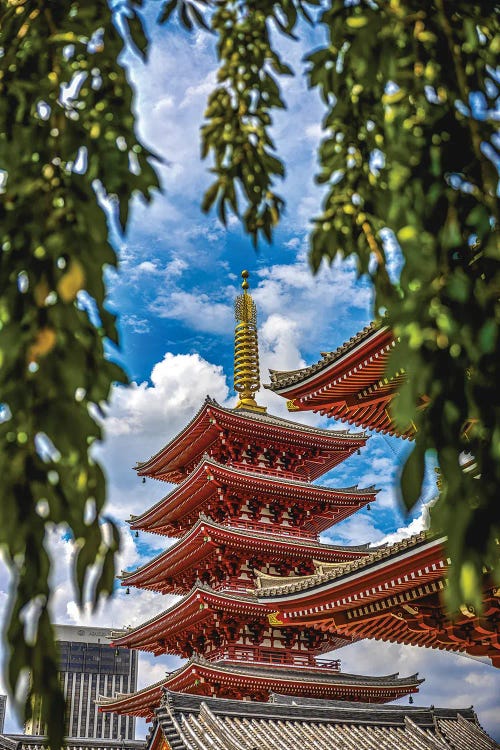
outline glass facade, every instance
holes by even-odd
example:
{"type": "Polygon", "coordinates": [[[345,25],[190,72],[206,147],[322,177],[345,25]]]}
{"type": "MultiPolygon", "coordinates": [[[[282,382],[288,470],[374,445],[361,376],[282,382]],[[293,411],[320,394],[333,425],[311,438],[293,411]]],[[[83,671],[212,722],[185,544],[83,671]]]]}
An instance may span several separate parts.
{"type": "Polygon", "coordinates": [[[131,668],[131,652],[127,649],[114,649],[107,644],[79,643],[63,641],[58,643],[60,651],[60,668],[61,672],[121,675],[128,676],[131,668]]]}
{"type": "Polygon", "coordinates": [[[3,732],[6,713],[7,696],[5,695],[0,695],[0,734],[4,733],[3,732]]]}

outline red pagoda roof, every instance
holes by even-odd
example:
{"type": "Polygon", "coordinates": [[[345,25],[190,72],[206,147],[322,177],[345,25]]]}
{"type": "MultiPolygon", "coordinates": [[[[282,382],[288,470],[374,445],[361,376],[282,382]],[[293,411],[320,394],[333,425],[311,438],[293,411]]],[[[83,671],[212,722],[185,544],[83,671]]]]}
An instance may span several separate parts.
{"type": "Polygon", "coordinates": [[[353,603],[359,604],[372,601],[391,593],[411,588],[417,579],[421,582],[440,579],[446,571],[448,562],[444,554],[444,538],[429,538],[424,531],[417,535],[402,540],[392,545],[378,549],[360,559],[351,561],[315,575],[296,578],[265,577],[263,587],[257,591],[259,598],[269,601],[287,601],[281,620],[293,618],[295,622],[302,617],[320,611],[349,609],[353,603]],[[300,616],[297,607],[301,605],[300,616]]]}
{"type": "Polygon", "coordinates": [[[232,439],[236,437],[254,441],[257,437],[266,441],[271,446],[283,446],[314,449],[318,455],[312,460],[305,460],[302,471],[305,480],[311,480],[328,471],[366,444],[367,436],[363,433],[355,433],[316,428],[263,413],[242,409],[229,409],[221,406],[208,396],[201,408],[188,425],[162,449],[148,460],[137,464],[136,469],[139,475],[152,477],[162,480],[177,483],[183,480],[191,467],[199,462],[203,455],[217,442],[224,442],[229,435],[232,439]]]}
{"type": "Polygon", "coordinates": [[[353,561],[316,575],[295,579],[272,579],[268,576],[262,579],[262,588],[258,592],[259,600],[279,608],[270,618],[277,625],[313,626],[326,633],[417,645],[490,657],[494,666],[500,666],[500,640],[497,629],[500,618],[499,591],[486,576],[483,585],[483,609],[482,614],[464,604],[451,620],[441,600],[441,594],[446,584],[446,573],[449,562],[444,551],[445,538],[429,538],[423,533],[376,551],[362,559],[353,561]]]}
{"type": "Polygon", "coordinates": [[[373,358],[377,361],[364,363],[367,368],[370,364],[369,371],[379,374],[383,374],[383,369],[378,366],[381,352],[391,348],[394,338],[390,329],[375,322],[372,322],[336,349],[328,352],[322,352],[322,359],[311,365],[297,370],[289,371],[270,370],[271,384],[263,386],[279,393],[285,390],[295,394],[307,390],[307,386],[312,382],[318,382],[319,378],[324,378],[327,384],[330,380],[332,374],[345,374],[349,372],[349,367],[356,364],[360,355],[364,356],[365,354],[380,355],[373,358]]]}
{"type": "Polygon", "coordinates": [[[377,677],[344,673],[319,667],[309,667],[305,670],[288,665],[267,665],[247,663],[214,663],[199,657],[191,659],[160,682],[131,694],[118,694],[115,698],[99,697],[99,711],[130,714],[148,719],[154,718],[154,710],[159,704],[164,689],[191,694],[211,695],[211,685],[216,683],[224,692],[258,693],[263,700],[268,700],[271,694],[279,690],[281,694],[295,696],[299,695],[314,698],[323,698],[327,697],[346,700],[358,700],[373,703],[384,703],[418,691],[418,686],[424,681],[416,674],[400,679],[398,673],[377,677]]]}
{"type": "Polygon", "coordinates": [[[113,697],[99,695],[97,701],[100,712],[112,712],[120,715],[124,714],[146,719],[148,721],[152,721],[155,717],[155,709],[160,705],[163,689],[166,683],[166,678],[160,681],[146,687],[133,693],[118,693],[113,697]]]}
{"type": "Polygon", "coordinates": [[[390,403],[406,377],[404,370],[387,376],[387,367],[390,354],[397,342],[391,330],[386,326],[372,323],[336,350],[323,354],[320,361],[303,369],[294,371],[270,371],[271,383],[265,387],[288,399],[289,411],[311,410],[347,423],[402,437],[412,437],[414,433],[412,425],[402,432],[393,422],[388,410],[390,403]]]}
{"type": "Polygon", "coordinates": [[[176,543],[144,565],[134,571],[122,573],[122,585],[178,594],[187,593],[182,581],[188,570],[192,569],[192,581],[187,590],[191,588],[196,577],[196,572],[202,563],[217,555],[220,546],[224,545],[225,553],[239,551],[246,555],[265,555],[267,560],[277,558],[280,562],[292,557],[296,560],[331,562],[339,562],[361,558],[374,551],[367,546],[355,546],[327,545],[308,538],[300,538],[295,535],[287,537],[282,534],[264,533],[260,530],[231,527],[217,523],[208,517],[202,515],[194,526],[176,543]]]}
{"type": "MultiPolygon", "coordinates": [[[[264,615],[271,610],[266,604],[257,601],[254,596],[237,593],[216,591],[205,585],[198,582],[185,597],[163,612],[135,628],[129,629],[124,633],[114,638],[112,645],[116,647],[136,648],[157,654],[170,652],[165,639],[188,631],[211,616],[213,611],[220,611],[226,614],[237,614],[247,617],[264,615]]],[[[179,653],[178,648],[170,653],[179,653]]]]}
{"type": "MultiPolygon", "coordinates": [[[[177,536],[195,523],[200,512],[207,512],[207,507],[210,503],[215,507],[222,487],[232,488],[239,493],[256,493],[284,500],[288,503],[301,500],[317,504],[322,503],[326,505],[324,512],[312,514],[302,527],[312,535],[317,534],[349,516],[363,506],[374,501],[377,491],[373,486],[361,489],[354,487],[338,489],[320,486],[283,477],[249,471],[222,464],[205,456],[194,470],[169,494],[141,515],[132,517],[130,524],[132,529],[140,529],[170,536],[177,536]]],[[[230,519],[233,526],[244,525],[244,521],[239,519],[230,519]]],[[[286,526],[280,523],[280,534],[286,533],[286,526]]],[[[293,527],[289,526],[289,533],[293,534],[293,527]]]]}

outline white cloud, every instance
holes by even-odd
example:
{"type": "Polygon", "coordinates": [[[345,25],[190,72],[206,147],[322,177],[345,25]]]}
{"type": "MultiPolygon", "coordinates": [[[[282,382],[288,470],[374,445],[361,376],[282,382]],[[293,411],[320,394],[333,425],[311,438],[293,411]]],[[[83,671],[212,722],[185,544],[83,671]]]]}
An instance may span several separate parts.
{"type": "Polygon", "coordinates": [[[201,99],[204,105],[212,90],[215,88],[216,82],[216,72],[214,68],[207,74],[201,82],[190,86],[186,89],[184,97],[179,106],[181,110],[189,107],[197,100],[201,99]]]}
{"type": "MultiPolygon", "coordinates": [[[[207,99],[215,84],[217,63],[214,38],[200,31],[189,35],[170,28],[159,28],[153,23],[149,29],[152,39],[148,64],[140,65],[134,56],[129,58],[131,76],[137,92],[136,106],[139,134],[152,149],[163,157],[165,164],[160,169],[165,194],[156,197],[152,206],[135,205],[134,221],[141,231],[158,236],[175,251],[182,249],[182,238],[179,227],[191,227],[195,213],[202,217],[199,208],[202,194],[213,178],[208,174],[210,159],[203,163],[200,158],[200,126],[203,122],[207,99]]],[[[288,111],[274,113],[271,132],[279,154],[288,165],[286,180],[276,188],[287,200],[287,229],[309,230],[309,217],[296,209],[309,197],[317,211],[320,201],[320,193],[314,183],[316,164],[315,145],[321,134],[320,122],[324,108],[316,91],[309,90],[304,74],[304,56],[317,42],[309,30],[299,42],[280,41],[284,58],[291,63],[297,76],[280,80],[288,111]]],[[[230,215],[229,227],[234,229],[238,222],[230,215]]]]}
{"type": "Polygon", "coordinates": [[[300,340],[302,333],[297,322],[279,313],[273,313],[267,317],[259,331],[260,356],[262,362],[264,375],[270,369],[297,369],[305,366],[299,347],[300,340]]]}
{"type": "Polygon", "coordinates": [[[375,511],[363,511],[358,511],[358,512],[343,522],[339,527],[335,526],[330,529],[322,535],[321,539],[326,543],[334,544],[353,545],[365,544],[371,542],[377,545],[382,536],[382,532],[376,526],[376,518],[375,511]]]}
{"type": "MultiPolygon", "coordinates": [[[[152,592],[131,590],[128,596],[124,589],[119,587],[111,599],[101,600],[94,612],[88,603],[81,610],[77,605],[72,579],[72,563],[74,552],[74,545],[64,528],[49,530],[47,541],[47,546],[52,559],[50,608],[52,621],[58,624],[96,625],[118,629],[127,625],[135,626],[166,608],[174,597],[156,595],[152,592]]],[[[118,572],[123,569],[137,566],[146,562],[150,555],[142,556],[129,531],[122,524],[120,528],[121,550],[116,557],[116,568],[118,572]]],[[[5,623],[8,610],[8,600],[7,591],[11,578],[5,563],[0,558],[0,578],[2,590],[0,592],[0,622],[5,623]]],[[[5,731],[15,732],[21,729],[15,716],[13,702],[9,700],[5,731]]],[[[6,692],[6,683],[0,678],[0,693],[6,692]]],[[[2,659],[6,652],[2,643],[2,659]]]]}
{"type": "MultiPolygon", "coordinates": [[[[48,536],[48,546],[53,563],[51,578],[51,615],[54,622],[62,623],[88,625],[101,623],[108,627],[119,628],[129,625],[134,626],[166,607],[171,597],[156,596],[153,592],[130,589],[128,596],[124,588],[118,587],[112,598],[100,600],[96,610],[92,612],[92,606],[87,602],[81,611],[74,596],[71,571],[74,552],[74,544],[63,529],[54,529],[48,536]],[[123,619],[126,612],[126,623],[123,619]]],[[[115,559],[117,575],[123,570],[137,567],[149,560],[149,554],[140,551],[127,527],[122,522],[119,526],[121,548],[115,559]]]]}
{"type": "Polygon", "coordinates": [[[157,267],[156,264],[150,261],[143,261],[138,265],[136,270],[139,272],[149,273],[153,273],[157,271],[157,267]]]}
{"type": "Polygon", "coordinates": [[[164,275],[167,280],[179,279],[188,267],[188,263],[184,259],[180,257],[174,257],[166,266],[164,271],[164,275]]]}
{"type": "Polygon", "coordinates": [[[310,124],[306,126],[305,131],[305,136],[309,139],[313,140],[317,144],[324,135],[324,131],[320,122],[316,122],[310,124]]]}
{"type": "Polygon", "coordinates": [[[157,117],[161,117],[166,111],[170,112],[174,108],[175,104],[175,100],[173,96],[169,94],[164,94],[153,106],[153,112],[157,117]]]}
{"type": "Polygon", "coordinates": [[[104,423],[105,440],[98,450],[98,456],[105,466],[110,483],[109,504],[110,513],[122,519],[127,512],[139,514],[147,505],[157,501],[167,491],[168,486],[154,483],[156,496],[153,500],[149,495],[149,482],[146,486],[141,483],[132,469],[137,461],[144,460],[157,451],[187,424],[199,408],[208,394],[221,403],[226,403],[229,391],[225,376],[220,366],[213,365],[196,354],[176,355],[167,352],[163,359],[153,367],[149,382],[115,387],[104,423]]]}
{"type": "MultiPolygon", "coordinates": [[[[493,737],[500,738],[500,714],[498,710],[500,691],[500,670],[480,661],[457,654],[421,647],[400,645],[371,640],[365,640],[343,649],[339,653],[342,663],[342,671],[347,672],[381,675],[399,672],[400,676],[407,676],[418,672],[420,678],[425,678],[418,694],[414,696],[415,706],[425,706],[468,708],[473,704],[481,724],[493,737]]],[[[402,704],[409,702],[407,698],[396,702],[402,704]]],[[[336,659],[336,652],[332,652],[332,656],[336,659]]]]}
{"type": "Polygon", "coordinates": [[[301,344],[307,336],[312,336],[316,339],[327,331],[331,337],[331,320],[342,321],[345,316],[346,309],[365,312],[371,297],[370,291],[359,284],[355,268],[349,263],[336,263],[331,267],[323,266],[316,276],[312,275],[306,258],[301,255],[295,263],[270,266],[259,271],[259,283],[253,294],[263,315],[268,315],[272,313],[284,314],[298,325],[302,335],[301,344]]]}
{"type": "Polygon", "coordinates": [[[197,331],[226,334],[233,326],[233,310],[228,304],[219,302],[212,302],[207,294],[200,294],[184,291],[174,291],[166,295],[160,294],[151,305],[151,311],[161,318],[168,318],[177,320],[197,331]]]}
{"type": "Polygon", "coordinates": [[[240,222],[239,218],[233,214],[232,213],[228,216],[227,220],[227,224],[229,228],[234,228],[238,226],[239,226],[240,222]]]}
{"type": "Polygon", "coordinates": [[[134,333],[143,334],[147,334],[150,330],[150,322],[147,318],[136,316],[138,315],[122,315],[120,319],[121,324],[131,329],[134,333]]]}
{"type": "Polygon", "coordinates": [[[130,71],[137,91],[137,110],[139,114],[139,131],[145,142],[153,145],[153,150],[163,156],[168,166],[165,172],[165,184],[170,195],[187,196],[192,200],[199,192],[200,182],[207,182],[206,167],[199,158],[199,128],[202,121],[207,97],[215,79],[215,56],[212,39],[208,37],[206,44],[197,43],[196,38],[152,26],[151,30],[153,38],[147,66],[133,64],[130,71]],[[167,34],[169,43],[164,43],[167,34]]]}
{"type": "Polygon", "coordinates": [[[430,518],[428,506],[422,506],[420,515],[413,519],[407,525],[399,527],[395,532],[384,535],[379,543],[383,543],[392,544],[402,539],[419,533],[424,530],[428,530],[430,523],[430,518]]]}
{"type": "Polygon", "coordinates": [[[133,383],[129,386],[118,386],[114,389],[104,424],[107,439],[123,434],[133,435],[135,447],[147,436],[149,441],[156,441],[160,436],[171,437],[193,411],[200,406],[206,393],[210,391],[223,401],[227,398],[228,390],[225,377],[220,366],[211,364],[196,354],[185,354],[177,355],[167,352],[162,360],[153,367],[150,378],[151,383],[144,382],[140,384],[133,383]]]}

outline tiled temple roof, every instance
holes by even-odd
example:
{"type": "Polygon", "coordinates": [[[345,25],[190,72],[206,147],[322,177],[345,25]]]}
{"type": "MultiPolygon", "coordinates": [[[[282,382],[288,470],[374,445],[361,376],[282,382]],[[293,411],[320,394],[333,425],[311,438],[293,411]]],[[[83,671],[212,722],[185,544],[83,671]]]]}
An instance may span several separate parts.
{"type": "Polygon", "coordinates": [[[0,750],[17,750],[18,744],[15,740],[4,735],[0,734],[0,750]]]}
{"type": "Polygon", "coordinates": [[[398,685],[412,685],[421,684],[424,680],[418,678],[418,673],[402,678],[396,673],[380,676],[359,675],[330,670],[320,671],[320,668],[305,669],[301,666],[270,665],[256,664],[249,662],[235,662],[231,663],[223,662],[211,662],[200,656],[193,656],[189,663],[201,664],[222,671],[242,675],[254,676],[258,678],[268,678],[275,679],[278,673],[281,679],[300,680],[301,683],[316,682],[359,685],[375,687],[398,685]]]}
{"type": "MultiPolygon", "coordinates": [[[[185,435],[189,434],[191,427],[198,419],[202,414],[206,408],[211,406],[224,413],[251,422],[256,422],[265,424],[283,429],[287,429],[307,434],[358,441],[368,436],[363,432],[352,432],[348,429],[342,430],[334,430],[314,427],[309,425],[275,416],[270,414],[257,412],[241,408],[237,409],[233,409],[222,406],[208,395],[201,407],[180,433],[172,438],[167,445],[185,435]]],[[[165,445],[161,450],[154,454],[149,459],[137,463],[135,468],[140,472],[141,468],[161,455],[165,449],[165,445]]]]}
{"type": "Polygon", "coordinates": [[[336,436],[344,439],[353,439],[357,440],[366,436],[366,432],[352,432],[348,429],[337,429],[333,430],[325,428],[321,428],[290,420],[267,413],[261,413],[241,408],[237,409],[229,409],[221,406],[215,401],[207,397],[209,402],[226,413],[244,417],[253,421],[256,421],[282,428],[296,430],[310,434],[315,434],[323,436],[336,436]]]}
{"type": "Polygon", "coordinates": [[[428,533],[423,531],[418,534],[401,540],[389,546],[377,548],[367,552],[366,556],[348,562],[331,565],[322,564],[323,572],[307,576],[290,576],[281,578],[277,576],[262,576],[257,573],[259,583],[258,598],[284,595],[311,588],[315,586],[349,574],[359,569],[392,557],[405,550],[416,546],[430,539],[428,533]]]}
{"type": "Polygon", "coordinates": [[[315,363],[307,367],[291,371],[280,371],[269,369],[271,384],[265,384],[264,387],[271,390],[278,390],[302,381],[336,361],[337,359],[351,351],[356,346],[380,330],[384,330],[379,323],[372,322],[336,349],[328,352],[321,352],[322,359],[315,363]]]}
{"type": "MultiPolygon", "coordinates": [[[[152,640],[160,638],[159,631],[172,622],[177,628],[184,614],[190,611],[190,607],[196,609],[201,595],[205,594],[210,599],[222,603],[227,611],[241,610],[245,612],[260,611],[265,612],[266,607],[256,600],[252,593],[246,594],[233,591],[221,591],[214,589],[209,585],[198,580],[189,593],[173,603],[168,608],[136,626],[111,632],[113,639],[112,646],[119,646],[136,647],[130,643],[130,639],[141,634],[149,633],[152,640]]],[[[145,646],[139,646],[144,650],[145,646]]]]}
{"type": "Polygon", "coordinates": [[[356,688],[370,695],[393,693],[398,696],[417,691],[418,686],[425,680],[418,678],[418,673],[405,677],[399,677],[399,673],[377,676],[359,675],[341,672],[319,664],[315,667],[305,668],[298,666],[282,664],[267,664],[227,660],[211,661],[196,654],[160,681],[132,693],[119,693],[113,696],[99,696],[98,703],[101,709],[121,713],[133,713],[151,716],[155,707],[159,704],[161,692],[182,689],[178,686],[188,678],[192,681],[194,673],[203,681],[210,681],[269,686],[272,691],[278,683],[284,691],[288,686],[299,684],[306,688],[322,686],[328,689],[337,688],[340,693],[356,688]]]}
{"type": "MultiPolygon", "coordinates": [[[[360,545],[345,545],[325,544],[317,540],[290,535],[290,536],[280,535],[272,529],[268,532],[255,529],[250,530],[238,526],[218,523],[205,514],[201,513],[197,522],[186,534],[165,550],[161,552],[139,567],[130,571],[122,571],[118,578],[123,581],[149,568],[172,555],[184,547],[187,535],[194,536],[200,527],[220,531],[229,538],[233,536],[243,537],[249,541],[256,540],[267,542],[276,547],[291,548],[313,548],[319,551],[335,552],[349,554],[363,553],[368,555],[376,550],[386,548],[385,544],[372,547],[368,544],[360,545]]],[[[322,563],[324,567],[330,563],[322,563]]]]}
{"type": "Polygon", "coordinates": [[[310,482],[293,479],[286,476],[275,475],[254,470],[247,470],[241,467],[221,463],[206,454],[204,454],[192,472],[166,495],[140,515],[131,515],[127,522],[132,524],[137,520],[159,508],[167,501],[170,496],[180,492],[184,487],[189,487],[198,471],[205,467],[223,470],[237,479],[243,478],[253,482],[257,481],[266,484],[274,485],[278,484],[291,487],[303,488],[305,490],[324,491],[325,495],[343,494],[360,496],[378,493],[379,489],[374,485],[361,488],[357,485],[339,488],[328,485],[313,484],[310,482]]]}
{"type": "Polygon", "coordinates": [[[158,723],[151,732],[150,741],[161,731],[172,749],[179,750],[271,750],[299,747],[303,750],[360,749],[366,750],[493,750],[499,747],[480,727],[473,709],[443,709],[346,703],[337,701],[314,701],[296,698],[283,700],[278,696],[270,703],[245,702],[178,694],[167,691],[157,712],[158,723]]]}
{"type": "Polygon", "coordinates": [[[155,691],[156,689],[161,690],[170,676],[180,671],[184,667],[182,667],[170,673],[167,672],[165,677],[155,683],[146,686],[137,690],[133,693],[122,693],[118,692],[111,696],[99,694],[96,703],[100,706],[104,706],[115,703],[121,699],[129,697],[133,695],[138,696],[145,696],[150,693],[155,691]]]}
{"type": "Polygon", "coordinates": [[[256,421],[287,429],[297,430],[301,432],[316,434],[337,436],[343,438],[348,438],[359,439],[365,436],[365,432],[352,432],[348,429],[343,430],[341,429],[334,430],[312,426],[266,413],[261,413],[240,408],[236,409],[227,408],[222,406],[216,401],[209,396],[206,396],[206,403],[214,406],[225,413],[244,417],[252,421],[256,421]]]}

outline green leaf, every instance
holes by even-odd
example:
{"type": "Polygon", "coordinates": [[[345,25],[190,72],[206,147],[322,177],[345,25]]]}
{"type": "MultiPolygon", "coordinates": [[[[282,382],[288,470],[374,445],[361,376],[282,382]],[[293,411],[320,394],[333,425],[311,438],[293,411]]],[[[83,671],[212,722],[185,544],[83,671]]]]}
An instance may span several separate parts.
{"type": "Polygon", "coordinates": [[[175,9],[176,9],[179,0],[169,0],[163,7],[160,15],[158,19],[158,24],[163,24],[167,22],[175,9]]]}
{"type": "Polygon", "coordinates": [[[125,16],[127,23],[129,33],[134,47],[145,63],[147,60],[147,56],[149,40],[147,38],[142,20],[138,13],[134,12],[129,16],[125,16]]]}
{"type": "Polygon", "coordinates": [[[425,450],[417,441],[413,450],[406,461],[401,474],[400,483],[403,502],[407,510],[411,510],[419,499],[421,495],[423,482],[425,473],[425,450]]]}
{"type": "Polygon", "coordinates": [[[179,15],[182,26],[188,31],[192,31],[193,27],[193,24],[189,16],[188,9],[189,5],[185,2],[182,2],[179,15]]]}
{"type": "Polygon", "coordinates": [[[202,204],[202,210],[207,213],[211,208],[217,197],[219,189],[219,182],[218,180],[209,187],[205,193],[202,204]]]}
{"type": "Polygon", "coordinates": [[[192,16],[199,27],[207,31],[211,31],[210,27],[202,14],[196,7],[194,4],[190,3],[188,7],[189,7],[189,12],[192,16]]]}
{"type": "Polygon", "coordinates": [[[484,323],[479,332],[479,342],[481,350],[485,353],[492,353],[497,349],[498,327],[495,320],[490,319],[484,323]]]}

